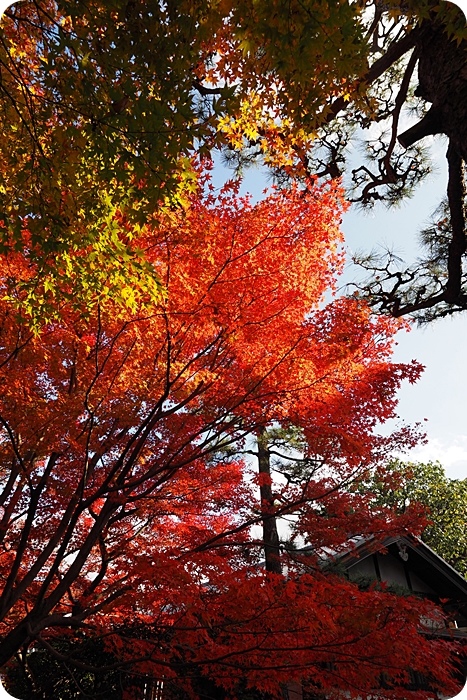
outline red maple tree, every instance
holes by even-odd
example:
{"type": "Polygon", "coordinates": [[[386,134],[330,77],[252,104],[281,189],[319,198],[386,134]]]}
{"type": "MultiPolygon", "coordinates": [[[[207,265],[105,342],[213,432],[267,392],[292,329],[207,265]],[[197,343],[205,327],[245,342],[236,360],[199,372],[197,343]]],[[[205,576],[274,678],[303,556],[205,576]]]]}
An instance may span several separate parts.
{"type": "MultiPolygon", "coordinates": [[[[414,438],[409,430],[382,438],[374,428],[394,415],[396,391],[403,379],[416,380],[421,367],[390,363],[391,344],[401,322],[372,316],[367,306],[351,298],[322,303],[341,265],[339,216],[344,204],[335,185],[275,191],[254,206],[229,184],[216,196],[206,175],[186,211],[154,219],[137,235],[167,292],[158,305],[123,316],[108,303],[92,310],[63,306],[60,319],[33,335],[5,300],[0,302],[1,537],[0,664],[6,664],[19,652],[41,645],[53,652],[55,640],[64,634],[104,635],[108,649],[137,674],[146,674],[187,690],[194,676],[207,678],[235,694],[240,678],[245,686],[278,695],[282,685],[296,680],[330,696],[345,689],[355,696],[378,686],[383,668],[392,683],[402,683],[412,668],[433,675],[433,683],[452,688],[446,645],[419,634],[420,615],[436,615],[431,605],[378,590],[360,591],[356,585],[322,571],[317,562],[325,547],[338,548],[356,534],[383,536],[407,526],[420,527],[420,518],[372,511],[367,498],[341,489],[358,478],[390,448],[410,445],[414,438]],[[304,459],[316,467],[293,479],[275,484],[267,471],[260,474],[260,500],[245,453],[270,426],[296,427],[303,437],[304,459]],[[275,524],[279,515],[294,515],[296,532],[311,546],[306,566],[294,554],[285,577],[279,549],[274,566],[259,567],[264,541],[251,535],[252,524],[275,524]]],[[[30,273],[21,254],[11,253],[3,259],[1,286],[10,295],[30,273]]],[[[397,686],[390,697],[408,697],[397,686]]],[[[123,212],[117,230],[126,230],[123,212]]]]}

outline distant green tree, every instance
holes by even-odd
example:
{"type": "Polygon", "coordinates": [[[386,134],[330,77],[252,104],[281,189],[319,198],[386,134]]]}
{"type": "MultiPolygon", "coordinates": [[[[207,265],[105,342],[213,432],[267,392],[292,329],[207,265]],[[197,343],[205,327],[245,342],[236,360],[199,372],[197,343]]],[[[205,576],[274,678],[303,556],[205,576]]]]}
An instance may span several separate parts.
{"type": "Polygon", "coordinates": [[[451,479],[447,477],[440,462],[414,463],[395,460],[390,462],[385,475],[375,474],[365,486],[374,492],[378,505],[384,504],[404,512],[410,504],[419,503],[425,507],[430,522],[423,532],[421,539],[465,577],[467,574],[467,480],[451,479]]]}

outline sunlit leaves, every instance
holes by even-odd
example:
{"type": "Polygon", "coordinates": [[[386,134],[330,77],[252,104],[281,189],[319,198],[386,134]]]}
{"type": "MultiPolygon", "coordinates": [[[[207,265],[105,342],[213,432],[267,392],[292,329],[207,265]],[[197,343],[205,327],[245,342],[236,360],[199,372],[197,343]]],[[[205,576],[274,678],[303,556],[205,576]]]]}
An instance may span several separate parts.
{"type": "Polygon", "coordinates": [[[73,294],[92,306],[109,296],[130,309],[147,297],[153,302],[161,290],[143,256],[131,251],[133,265],[125,265],[124,241],[108,231],[117,211],[123,212],[130,227],[145,225],[164,203],[168,208],[186,207],[197,176],[191,159],[196,152],[205,154],[225,142],[238,149],[261,136],[261,150],[266,161],[275,167],[295,168],[310,141],[314,115],[332,95],[339,93],[343,77],[358,72],[361,62],[356,7],[342,2],[330,10],[329,4],[277,3],[272,8],[262,3],[167,2],[149,5],[143,1],[81,4],[73,1],[28,3],[13,5],[4,18],[0,57],[2,67],[0,140],[4,142],[0,158],[3,177],[0,199],[1,240],[4,250],[21,249],[30,260],[30,285],[22,298],[23,312],[38,323],[51,318],[53,304],[61,295],[65,301],[73,294]]]}

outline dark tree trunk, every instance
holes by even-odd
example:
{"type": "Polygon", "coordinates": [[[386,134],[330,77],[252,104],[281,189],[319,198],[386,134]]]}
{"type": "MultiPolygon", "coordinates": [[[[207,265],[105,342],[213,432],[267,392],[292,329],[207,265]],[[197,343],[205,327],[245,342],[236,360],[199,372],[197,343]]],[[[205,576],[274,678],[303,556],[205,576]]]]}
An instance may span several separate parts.
{"type": "Polygon", "coordinates": [[[450,139],[450,143],[455,149],[463,160],[467,162],[467,41],[463,41],[459,44],[448,36],[444,25],[433,21],[426,21],[423,25],[417,43],[417,50],[419,55],[418,70],[419,83],[416,94],[431,104],[431,108],[421,121],[399,136],[400,143],[406,148],[429,134],[444,134],[450,139]]]}
{"type": "Polygon", "coordinates": [[[272,488],[270,481],[271,477],[270,456],[268,445],[267,432],[265,428],[261,428],[258,433],[258,456],[259,474],[267,476],[264,484],[261,480],[260,491],[264,549],[266,565],[266,570],[270,572],[281,574],[282,570],[280,556],[280,547],[275,514],[274,500],[272,488]]]}
{"type": "Polygon", "coordinates": [[[0,643],[0,668],[13,658],[16,653],[31,640],[31,636],[28,630],[30,621],[27,617],[26,619],[14,628],[4,637],[0,643]]]}

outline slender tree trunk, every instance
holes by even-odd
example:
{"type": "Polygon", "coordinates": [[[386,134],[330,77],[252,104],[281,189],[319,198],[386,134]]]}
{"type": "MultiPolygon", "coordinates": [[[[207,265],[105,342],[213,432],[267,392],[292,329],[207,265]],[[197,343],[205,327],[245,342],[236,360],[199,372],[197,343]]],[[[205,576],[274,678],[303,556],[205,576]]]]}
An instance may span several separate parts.
{"type": "Polygon", "coordinates": [[[261,479],[260,486],[261,507],[263,534],[263,544],[267,571],[274,573],[282,574],[279,539],[276,520],[273,494],[271,482],[270,454],[268,447],[268,438],[266,428],[261,428],[258,432],[257,442],[258,446],[258,464],[260,476],[265,476],[261,479]]]}

